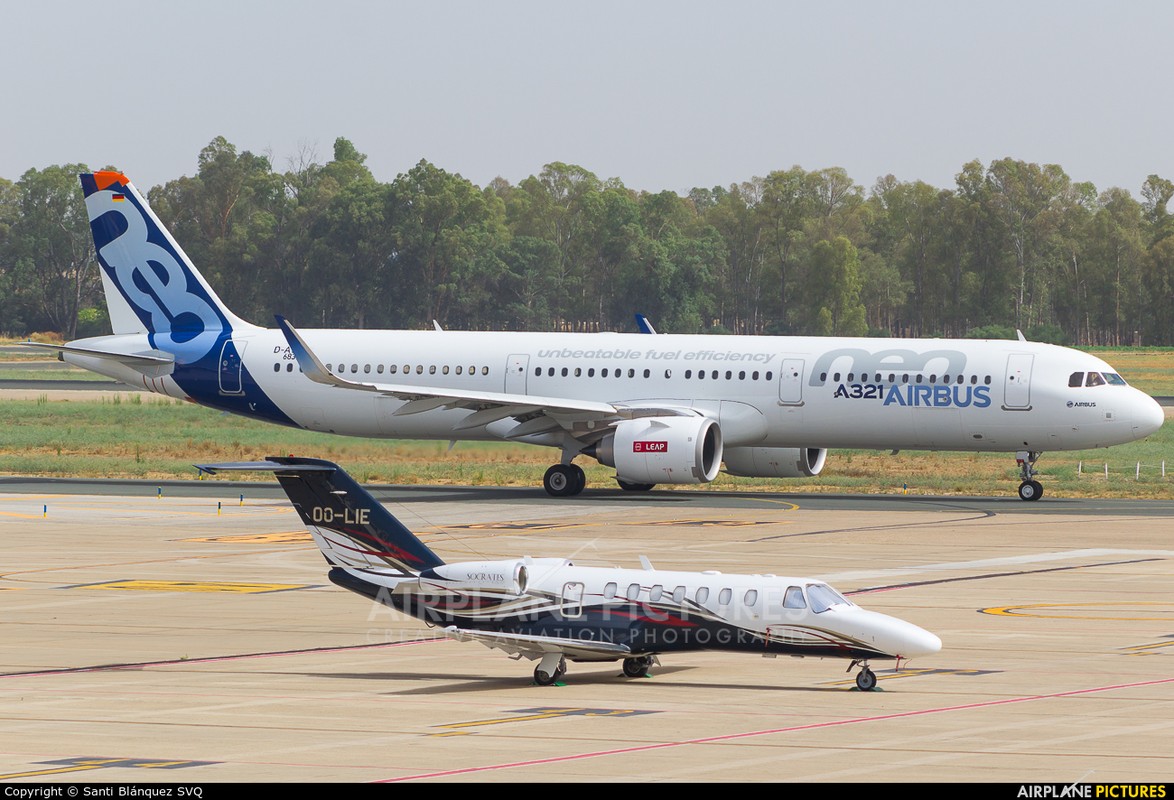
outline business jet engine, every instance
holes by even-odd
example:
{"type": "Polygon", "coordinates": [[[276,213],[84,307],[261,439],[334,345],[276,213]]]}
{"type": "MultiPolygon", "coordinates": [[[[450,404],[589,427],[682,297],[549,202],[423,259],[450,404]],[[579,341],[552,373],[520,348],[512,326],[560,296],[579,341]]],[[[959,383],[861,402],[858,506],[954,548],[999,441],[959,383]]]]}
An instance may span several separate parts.
{"type": "Polygon", "coordinates": [[[637,418],[616,423],[614,432],[599,442],[591,453],[602,463],[615,468],[617,479],[624,488],[649,488],[658,483],[704,483],[712,481],[719,473],[723,452],[723,443],[720,428],[715,420],[701,416],[666,416],[637,418]]]}
{"type": "Polygon", "coordinates": [[[486,592],[520,596],[525,592],[529,579],[529,569],[524,561],[511,560],[507,561],[475,562],[444,564],[422,571],[419,576],[420,589],[446,592],[486,592]]]}
{"type": "Polygon", "coordinates": [[[724,458],[727,472],[732,475],[744,477],[766,477],[779,478],[814,477],[820,473],[826,461],[827,450],[822,448],[737,447],[726,449],[724,458]]]}

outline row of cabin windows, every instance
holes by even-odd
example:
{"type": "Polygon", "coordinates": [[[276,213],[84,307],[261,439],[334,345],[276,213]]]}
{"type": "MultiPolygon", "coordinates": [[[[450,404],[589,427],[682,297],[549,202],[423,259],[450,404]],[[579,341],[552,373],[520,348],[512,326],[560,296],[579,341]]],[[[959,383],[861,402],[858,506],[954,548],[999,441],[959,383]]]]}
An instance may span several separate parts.
{"type": "MultiPolygon", "coordinates": [[[[871,377],[869,373],[847,373],[846,378],[847,382],[853,382],[857,379],[861,382],[869,382],[880,383],[885,382],[885,377],[880,372],[871,377]]],[[[898,382],[905,384],[910,382],[910,375],[906,373],[899,376],[895,373],[888,373],[887,382],[891,384],[898,382]]],[[[958,374],[953,381],[948,373],[940,376],[942,384],[956,383],[961,386],[966,382],[966,376],[958,374]]],[[[935,374],[928,375],[928,382],[923,374],[915,374],[914,383],[921,384],[927,382],[931,384],[938,383],[939,376],[935,374]]],[[[970,375],[969,384],[978,385],[979,375],[970,375]]],[[[833,382],[841,382],[841,373],[833,373],[832,378],[833,382]]],[[[990,374],[983,377],[984,385],[990,385],[992,381],[990,374]]],[[[826,381],[829,373],[823,372],[820,377],[820,381],[826,381]]]]}
{"type": "MultiPolygon", "coordinates": [[[[769,371],[764,373],[754,372],[725,370],[724,375],[725,380],[740,380],[759,380],[761,376],[767,381],[773,380],[773,372],[769,371]]],[[[584,374],[589,378],[595,377],[597,372],[596,368],[574,368],[562,367],[559,373],[563,377],[573,376],[581,378],[584,374]]],[[[625,370],[621,368],[614,369],[602,368],[599,372],[599,377],[604,378],[612,377],[619,378],[624,376],[625,370]]],[[[708,373],[711,380],[719,380],[722,376],[722,372],[718,370],[713,370],[708,373]]],[[[626,374],[628,378],[637,378],[637,369],[628,367],[626,374]]],[[[554,377],[556,373],[556,367],[546,367],[546,377],[554,377]]],[[[696,373],[696,379],[702,380],[707,377],[707,372],[699,369],[696,373]]],[[[694,376],[694,370],[684,370],[684,377],[691,380],[694,376]]],[[[651,378],[651,369],[643,369],[641,373],[643,378],[651,378]]],[[[541,377],[543,373],[543,367],[536,367],[534,373],[535,377],[541,377]]],[[[664,375],[666,379],[672,377],[672,369],[664,369],[664,375]]]]}
{"type": "MultiPolygon", "coordinates": [[[[466,368],[460,365],[454,367],[446,366],[429,365],[427,368],[423,365],[415,365],[414,370],[415,374],[420,375],[424,374],[427,369],[427,374],[432,375],[438,374],[447,375],[451,372],[457,375],[466,374],[466,368]]],[[[340,363],[336,371],[331,363],[326,365],[328,371],[343,374],[348,371],[348,365],[340,363]]],[[[392,364],[386,367],[387,374],[393,375],[400,372],[400,365],[392,364]]],[[[352,362],[349,366],[349,372],[353,374],[358,373],[361,366],[352,362]]],[[[412,373],[413,369],[412,365],[404,364],[402,368],[402,374],[407,375],[412,373]]],[[[378,374],[383,374],[385,370],[384,364],[376,364],[373,370],[378,374]]],[[[477,374],[478,367],[470,365],[467,369],[467,374],[472,376],[477,374]]],[[[370,374],[372,370],[372,364],[366,364],[361,367],[364,374],[370,374]]],[[[490,374],[490,368],[483,365],[480,369],[480,375],[486,376],[490,374]]]]}
{"type": "MultiPolygon", "coordinates": [[[[798,586],[789,586],[784,594],[783,607],[793,609],[806,609],[807,605],[802,589],[798,586]]],[[[667,588],[658,584],[650,587],[648,591],[648,602],[658,602],[664,598],[667,588]]],[[[638,583],[628,584],[624,597],[628,600],[634,602],[639,600],[643,587],[638,583]]],[[[741,595],[744,606],[751,607],[757,605],[759,593],[757,589],[748,589],[741,595]]],[[[718,592],[717,599],[719,606],[729,606],[733,600],[733,589],[724,587],[718,592]]],[[[694,598],[697,604],[705,604],[710,596],[710,587],[703,586],[696,589],[694,598]]],[[[605,586],[603,595],[606,600],[615,600],[619,591],[617,582],[610,582],[605,586]]],[[[684,602],[687,591],[686,586],[677,586],[671,593],[672,602],[679,604],[684,602]]],[[[836,598],[820,605],[817,610],[822,611],[842,598],[836,598]]]]}
{"type": "Polygon", "coordinates": [[[1125,380],[1119,375],[1115,373],[1105,373],[1089,372],[1086,377],[1084,372],[1075,372],[1070,375],[1068,386],[1073,388],[1082,386],[1091,387],[1105,385],[1127,385],[1125,380]]]}

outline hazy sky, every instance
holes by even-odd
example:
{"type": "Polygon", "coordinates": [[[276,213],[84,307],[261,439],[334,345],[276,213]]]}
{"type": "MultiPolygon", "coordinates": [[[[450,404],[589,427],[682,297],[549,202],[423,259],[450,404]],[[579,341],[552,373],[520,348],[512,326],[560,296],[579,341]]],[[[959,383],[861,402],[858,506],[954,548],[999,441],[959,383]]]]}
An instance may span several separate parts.
{"type": "Polygon", "coordinates": [[[1174,105],[1170,94],[1174,3],[1162,2],[780,2],[439,2],[248,2],[96,2],[5,3],[0,126],[0,177],[16,180],[28,168],[75,162],[120,167],[143,189],[195,171],[198,151],[219,134],[242,150],[269,153],[277,170],[309,147],[327,162],[336,136],[351,138],[378,179],[388,182],[423,158],[482,185],[499,175],[515,183],[555,160],[574,163],[637,189],[686,191],[695,186],[726,185],[797,164],[809,170],[840,165],[865,188],[885,173],[948,188],[965,161],[1010,158],[1061,165],[1074,180],[1137,191],[1151,172],[1174,180],[1174,105]]]}

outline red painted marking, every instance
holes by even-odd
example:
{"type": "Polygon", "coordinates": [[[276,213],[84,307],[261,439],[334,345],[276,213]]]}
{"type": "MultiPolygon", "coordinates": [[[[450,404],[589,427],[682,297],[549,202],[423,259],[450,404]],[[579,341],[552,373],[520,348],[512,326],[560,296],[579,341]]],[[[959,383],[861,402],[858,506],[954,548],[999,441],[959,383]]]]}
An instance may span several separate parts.
{"type": "Polygon", "coordinates": [[[875,722],[949,712],[971,710],[1039,700],[1052,699],[1169,683],[1174,682],[1174,678],[1168,678],[1127,684],[1122,684],[1041,695],[1036,695],[882,715],[824,722],[804,725],[661,743],[577,754],[420,774],[380,780],[375,783],[387,783],[419,780],[538,765],[566,762],[584,759],[651,751],[686,745],[706,744],[769,735],[835,727],[870,722],[875,722]]]}
{"type": "Polygon", "coordinates": [[[663,453],[667,452],[667,441],[633,441],[633,452],[642,453],[663,453]]]}

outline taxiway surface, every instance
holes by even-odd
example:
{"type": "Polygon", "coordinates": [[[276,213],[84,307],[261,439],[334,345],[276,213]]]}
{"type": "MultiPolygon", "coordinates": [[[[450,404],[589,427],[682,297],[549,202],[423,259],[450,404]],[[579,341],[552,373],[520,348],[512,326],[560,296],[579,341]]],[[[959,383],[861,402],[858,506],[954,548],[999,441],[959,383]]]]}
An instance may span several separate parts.
{"type": "Polygon", "coordinates": [[[382,781],[838,781],[1159,782],[1174,775],[1174,542],[1174,504],[1149,501],[831,496],[658,492],[638,497],[604,490],[557,502],[528,489],[382,488],[375,495],[446,560],[565,556],[586,564],[634,566],[644,554],[659,568],[809,575],[827,579],[861,605],[910,620],[942,637],[944,651],[898,672],[877,661],[878,692],[858,692],[843,660],[775,659],[716,652],[667,656],[649,679],[623,679],[618,664],[571,664],[564,686],[532,686],[530,664],[481,647],[437,638],[435,631],[327,583],[324,562],[279,489],[258,484],[62,482],[8,479],[0,482],[0,632],[0,780],[45,782],[382,781]]]}

